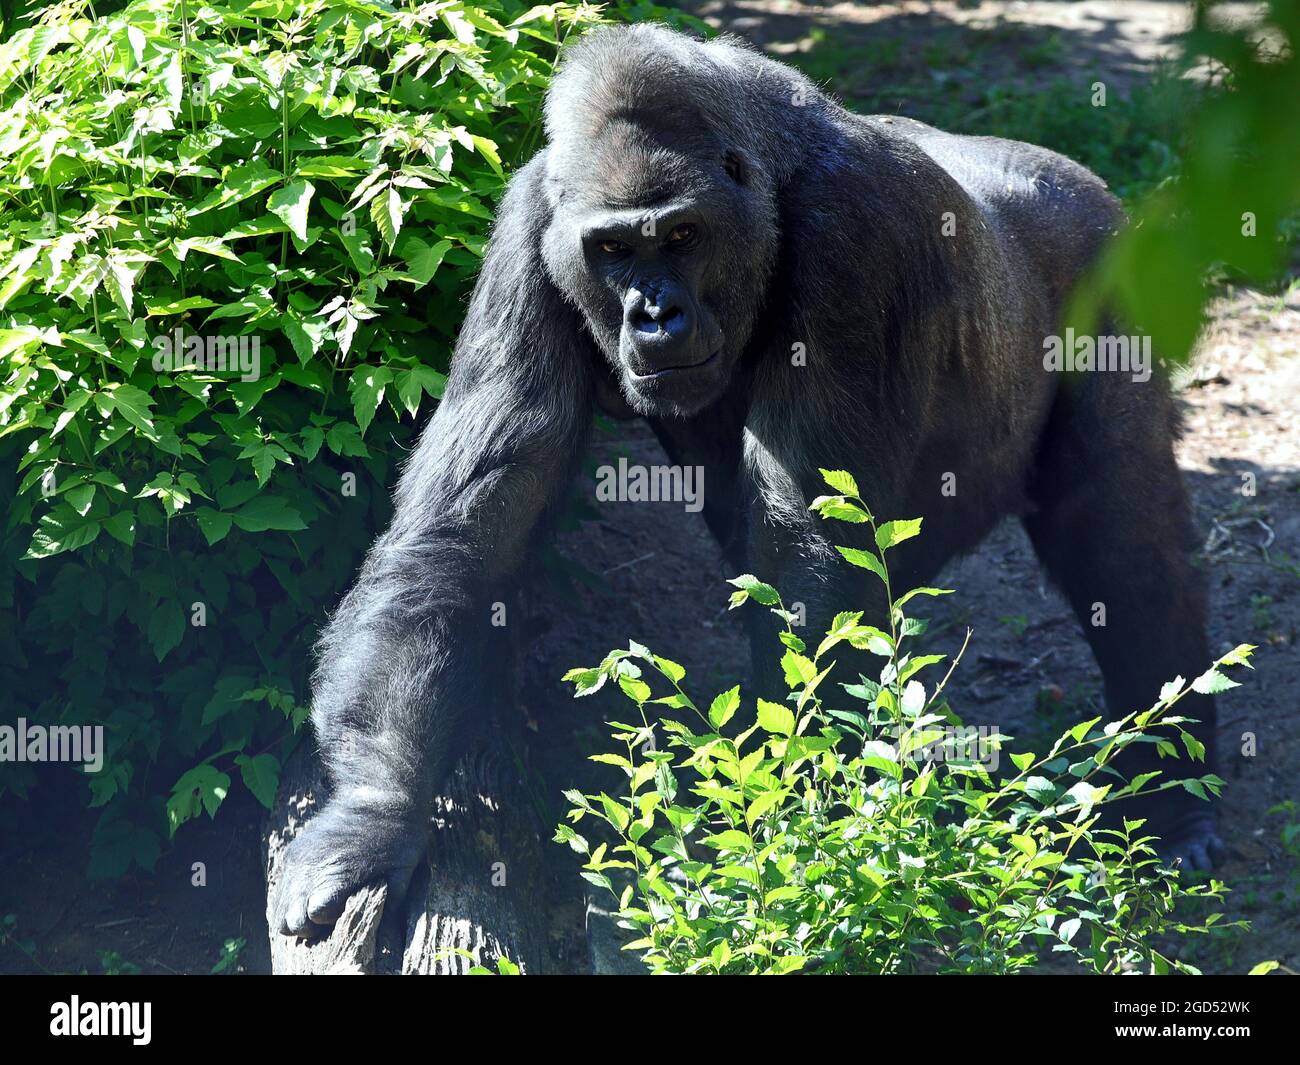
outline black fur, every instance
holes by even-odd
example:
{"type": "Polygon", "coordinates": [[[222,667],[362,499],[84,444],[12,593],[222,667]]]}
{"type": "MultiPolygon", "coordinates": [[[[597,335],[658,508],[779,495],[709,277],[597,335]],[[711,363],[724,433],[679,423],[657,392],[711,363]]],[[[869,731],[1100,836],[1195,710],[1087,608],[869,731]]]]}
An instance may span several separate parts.
{"type": "MultiPolygon", "coordinates": [[[[910,120],[853,116],[795,71],[729,41],[700,43],[655,26],[601,30],[571,50],[546,102],[548,145],[511,181],[457,348],[447,392],[401,479],[393,526],[379,538],[322,639],[312,716],[336,797],[292,845],[271,927],[301,935],[331,924],[357,886],[385,877],[400,894],[422,852],[427,804],[486,702],[497,656],[490,604],[505,599],[581,454],[594,407],[649,418],[674,461],[706,466],[706,518],[733,558],[808,606],[808,631],[877,594],[872,578],[843,564],[806,506],[822,489],[817,467],[851,469],[874,510],[887,517],[925,516],[924,535],[898,549],[899,584],[924,582],[953,554],[971,549],[1004,515],[1021,515],[1043,562],[1075,607],[1104,672],[1108,702],[1116,714],[1151,704],[1164,680],[1205,669],[1204,602],[1185,554],[1189,506],[1172,456],[1173,406],[1162,382],[1102,372],[1071,381],[1043,369],[1043,337],[1057,332],[1064,297],[1122,219],[1118,204],[1094,175],[1064,157],[1024,143],[949,135],[910,120]],[[1107,626],[1087,624],[1095,602],[1107,604],[1107,626]],[[940,494],[943,475],[956,474],[956,495],[940,494]]],[[[1150,813],[1175,852],[1204,867],[1221,847],[1208,806],[1179,791],[1150,813]]],[[[1190,710],[1213,761],[1214,709],[1208,697],[1190,710]]],[[[852,544],[855,526],[836,526],[836,541],[852,544]]]]}

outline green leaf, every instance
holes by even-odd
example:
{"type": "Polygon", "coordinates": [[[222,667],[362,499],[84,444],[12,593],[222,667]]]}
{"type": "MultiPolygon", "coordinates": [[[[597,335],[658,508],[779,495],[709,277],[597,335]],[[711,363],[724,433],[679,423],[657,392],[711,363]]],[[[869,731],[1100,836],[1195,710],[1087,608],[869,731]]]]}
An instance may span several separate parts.
{"type": "Polygon", "coordinates": [[[864,524],[870,520],[870,515],[864,510],[840,497],[822,496],[814,500],[809,509],[820,514],[823,518],[838,520],[854,524],[864,524]]]}
{"type": "Polygon", "coordinates": [[[98,537],[101,527],[97,521],[87,519],[78,514],[69,506],[63,503],[41,517],[24,558],[34,559],[46,558],[68,551],[76,550],[91,543],[98,537]]]}
{"type": "Polygon", "coordinates": [[[657,669],[666,677],[675,684],[683,679],[686,675],[686,669],[678,663],[660,656],[656,655],[651,658],[657,669]]]}
{"type": "Polygon", "coordinates": [[[922,522],[922,518],[886,522],[877,529],[875,538],[878,548],[882,551],[889,549],[906,540],[918,536],[922,522]]]}
{"type": "Polygon", "coordinates": [[[106,260],[108,268],[104,281],[115,304],[129,316],[132,315],[135,280],[137,271],[117,254],[110,254],[106,260]]]}
{"type": "Polygon", "coordinates": [[[909,601],[913,598],[919,595],[923,595],[935,597],[952,594],[952,589],[942,589],[934,587],[918,587],[910,590],[896,600],[895,605],[896,609],[900,609],[909,601]]]}
{"type": "Polygon", "coordinates": [[[699,841],[704,845],[720,850],[726,849],[737,850],[748,850],[750,843],[749,835],[739,830],[729,829],[703,838],[699,841]]]}
{"type": "Polygon", "coordinates": [[[293,234],[301,241],[307,240],[307,222],[310,202],[315,192],[315,187],[311,182],[304,180],[296,180],[278,190],[269,197],[267,204],[268,210],[282,220],[293,234]]]}
{"type": "Polygon", "coordinates": [[[384,241],[391,249],[401,228],[405,208],[401,197],[394,185],[389,185],[385,192],[379,194],[370,204],[370,215],[384,241]]]}
{"type": "Polygon", "coordinates": [[[720,730],[732,717],[740,705],[739,684],[727,691],[720,694],[713,700],[708,713],[710,723],[716,730],[720,730]]]}
{"type": "Polygon", "coordinates": [[[1249,659],[1253,651],[1257,649],[1255,645],[1241,644],[1234,648],[1218,660],[1220,665],[1246,665],[1251,669],[1249,659]]]}
{"type": "Polygon", "coordinates": [[[1101,717],[1096,717],[1077,724],[1068,730],[1067,734],[1077,743],[1081,743],[1092,729],[1095,726],[1101,721],[1101,717]]]}
{"type": "Polygon", "coordinates": [[[728,583],[736,587],[761,604],[770,606],[779,603],[779,595],[773,587],[760,581],[751,574],[743,574],[729,580],[728,583]]]}
{"type": "Polygon", "coordinates": [[[185,631],[185,615],[181,604],[174,600],[165,600],[157,605],[150,616],[146,631],[146,635],[157,659],[160,663],[181,641],[185,631]]]}
{"type": "Polygon", "coordinates": [[[96,826],[92,839],[88,877],[93,880],[117,879],[127,872],[133,863],[146,870],[152,871],[161,852],[160,839],[156,832],[132,823],[121,817],[113,818],[109,812],[96,826]]]}
{"type": "Polygon", "coordinates": [[[405,409],[414,417],[419,409],[422,391],[436,398],[441,397],[446,381],[446,376],[429,367],[417,366],[409,370],[399,371],[396,376],[395,383],[399,399],[405,409]]]}
{"type": "Polygon", "coordinates": [[[162,302],[155,302],[145,301],[146,316],[151,317],[175,315],[183,314],[187,311],[205,309],[219,306],[217,302],[206,297],[193,296],[182,299],[178,299],[162,302]]]}
{"type": "Polygon", "coordinates": [[[373,273],[375,269],[376,259],[371,247],[371,232],[367,229],[358,229],[354,232],[340,232],[339,239],[358,273],[363,276],[373,273]]]}
{"type": "Polygon", "coordinates": [[[252,757],[242,754],[236,757],[235,763],[240,769],[243,781],[250,791],[266,809],[271,809],[273,806],[281,768],[279,761],[270,753],[263,753],[252,757]]]}
{"type": "Polygon", "coordinates": [[[1210,669],[1195,679],[1191,686],[1194,691],[1203,694],[1211,695],[1220,693],[1239,686],[1238,683],[1216,669],[1210,669]]]}
{"type": "Polygon", "coordinates": [[[236,167],[227,173],[221,185],[189,212],[191,217],[198,216],[216,208],[227,207],[240,202],[279,182],[283,176],[262,160],[258,159],[248,164],[236,167]]]}
{"type": "Polygon", "coordinates": [[[292,311],[287,311],[280,317],[280,327],[292,346],[300,364],[307,365],[319,350],[329,329],[325,323],[315,318],[304,319],[292,311]]]}
{"type": "Polygon", "coordinates": [[[345,457],[353,457],[368,458],[370,453],[360,438],[357,427],[352,423],[344,421],[339,421],[328,430],[325,438],[327,446],[336,454],[345,457]]]}
{"type": "Polygon", "coordinates": [[[265,487],[277,463],[292,465],[292,460],[286,451],[277,444],[259,442],[244,449],[238,457],[251,459],[259,488],[265,487]]]}
{"type": "Polygon", "coordinates": [[[811,682],[817,675],[816,666],[807,657],[792,650],[787,650],[781,660],[785,680],[788,686],[792,689],[811,682]]]}
{"type": "Polygon", "coordinates": [[[852,475],[845,471],[820,469],[819,471],[827,484],[839,494],[855,497],[860,497],[860,492],[856,482],[852,475]]]}
{"type": "Polygon", "coordinates": [[[219,238],[211,237],[192,237],[175,242],[174,251],[177,259],[183,262],[187,260],[189,251],[198,251],[210,256],[238,263],[242,262],[239,256],[230,250],[219,238]]]}
{"type": "Polygon", "coordinates": [[[366,169],[368,164],[363,160],[354,156],[334,155],[316,155],[300,159],[296,164],[295,175],[301,177],[336,178],[352,178],[358,171],[366,169]]]}
{"type": "Polygon", "coordinates": [[[489,164],[495,173],[499,176],[503,176],[503,169],[497,145],[494,141],[477,135],[472,135],[471,140],[475,148],[489,164]]]}
{"type": "Polygon", "coordinates": [[[598,669],[571,669],[563,676],[562,681],[575,684],[575,699],[590,695],[599,690],[604,684],[608,678],[608,674],[598,669]]]}
{"type": "Polygon", "coordinates": [[[786,706],[759,698],[758,703],[758,724],[768,731],[780,735],[789,736],[793,734],[795,723],[794,712],[786,706]]]}
{"type": "Polygon", "coordinates": [[[852,565],[869,570],[878,576],[882,581],[886,580],[886,572],[882,562],[874,553],[857,549],[837,546],[836,550],[852,565]]]}
{"type": "Polygon", "coordinates": [[[351,377],[351,388],[354,413],[358,425],[363,435],[371,423],[388,384],[392,379],[392,371],[386,366],[364,366],[357,369],[351,377]]]}
{"type": "Polygon", "coordinates": [[[644,703],[651,695],[651,688],[643,681],[624,675],[619,675],[618,680],[620,687],[627,696],[638,704],[644,703]]]}
{"type": "Polygon", "coordinates": [[[80,484],[64,492],[64,498],[77,514],[83,518],[88,514],[97,487],[92,483],[80,484]]]}
{"type": "Polygon", "coordinates": [[[209,545],[214,545],[223,539],[232,527],[233,519],[231,515],[217,511],[208,507],[201,507],[195,513],[198,524],[209,545]]]}
{"type": "Polygon", "coordinates": [[[452,247],[451,242],[444,239],[431,246],[421,239],[412,236],[406,238],[399,249],[399,253],[406,261],[408,274],[416,281],[418,288],[428,283],[437,272],[446,254],[452,247]]]}
{"type": "Polygon", "coordinates": [[[115,513],[103,521],[103,527],[117,540],[129,547],[134,545],[136,525],[135,512],[129,511],[115,513]]]}
{"type": "Polygon", "coordinates": [[[261,532],[269,530],[294,531],[305,529],[306,525],[301,516],[284,498],[272,495],[258,495],[237,509],[232,516],[234,524],[244,531],[253,532],[261,532]]]}
{"type": "Polygon", "coordinates": [[[747,822],[752,825],[774,807],[778,806],[787,796],[787,792],[780,790],[774,790],[761,793],[749,806],[745,812],[747,822]]]}
{"type": "Polygon", "coordinates": [[[150,436],[154,435],[154,426],[150,416],[150,409],[155,401],[145,391],[132,385],[121,384],[110,392],[115,410],[123,416],[130,423],[150,436]]]}
{"type": "Polygon", "coordinates": [[[205,762],[184,773],[174,785],[173,793],[167,804],[167,816],[173,835],[179,826],[196,816],[204,809],[213,818],[229,791],[230,779],[228,775],[205,762]]]}

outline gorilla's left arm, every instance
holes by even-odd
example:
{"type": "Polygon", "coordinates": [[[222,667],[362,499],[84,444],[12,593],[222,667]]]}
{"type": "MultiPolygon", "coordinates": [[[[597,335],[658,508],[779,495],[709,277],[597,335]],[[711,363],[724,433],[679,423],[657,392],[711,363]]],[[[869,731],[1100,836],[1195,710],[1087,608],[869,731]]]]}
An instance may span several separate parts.
{"type": "Polygon", "coordinates": [[[398,483],[393,523],[372,548],[358,578],[323,635],[314,683],[312,720],[332,786],[332,800],[292,844],[271,918],[273,929],[300,934],[335,920],[348,896],[369,881],[388,880],[391,895],[401,895],[425,844],[429,803],[457,757],[472,715],[482,713],[504,650],[491,616],[521,568],[536,529],[572,474],[591,420],[594,358],[573,311],[559,296],[541,263],[540,236],[549,214],[540,189],[544,152],[516,176],[502,204],[488,253],[457,345],[446,392],[398,483]]]}

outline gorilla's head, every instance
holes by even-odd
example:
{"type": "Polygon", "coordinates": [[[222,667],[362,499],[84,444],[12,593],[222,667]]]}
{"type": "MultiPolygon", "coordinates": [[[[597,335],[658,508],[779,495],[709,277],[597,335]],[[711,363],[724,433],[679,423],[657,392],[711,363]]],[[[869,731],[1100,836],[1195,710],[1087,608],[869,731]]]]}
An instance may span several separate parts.
{"type": "Polygon", "coordinates": [[[653,26],[599,32],[571,51],[547,99],[547,198],[553,213],[542,246],[547,269],[556,285],[581,311],[591,333],[612,365],[630,406],[644,414],[681,417],[702,410],[723,393],[750,338],[773,269],[778,243],[776,176],[768,171],[761,108],[739,109],[725,102],[755,96],[748,55],[733,47],[702,44],[653,26]]]}

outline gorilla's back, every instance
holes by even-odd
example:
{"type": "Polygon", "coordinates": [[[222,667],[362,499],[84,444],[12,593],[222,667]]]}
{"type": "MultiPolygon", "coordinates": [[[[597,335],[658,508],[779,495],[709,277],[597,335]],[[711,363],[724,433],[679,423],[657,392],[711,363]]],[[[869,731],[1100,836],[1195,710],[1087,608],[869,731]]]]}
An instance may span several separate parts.
{"type": "Polygon", "coordinates": [[[867,120],[891,134],[911,140],[954,178],[980,207],[1010,256],[1024,257],[1037,276],[1049,279],[1056,303],[1096,258],[1105,240],[1117,231],[1125,219],[1119,202],[1097,175],[1065,156],[1033,144],[993,137],[955,135],[907,118],[874,116],[867,120]]]}

